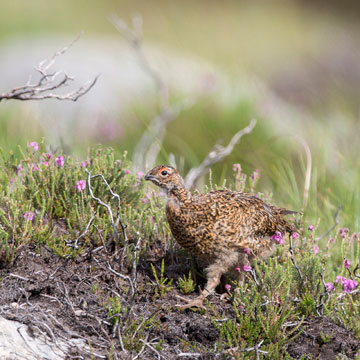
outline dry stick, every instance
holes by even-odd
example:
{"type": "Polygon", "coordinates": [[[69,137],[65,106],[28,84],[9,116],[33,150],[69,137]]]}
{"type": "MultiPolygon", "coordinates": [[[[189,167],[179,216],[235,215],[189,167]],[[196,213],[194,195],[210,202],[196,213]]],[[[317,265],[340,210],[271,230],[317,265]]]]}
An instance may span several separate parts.
{"type": "Polygon", "coordinates": [[[127,353],[127,352],[124,346],[122,337],[119,325],[118,327],[118,336],[121,348],[123,352],[127,353]]]}
{"type": "Polygon", "coordinates": [[[138,238],[137,242],[134,248],[133,255],[132,274],[132,280],[135,290],[137,287],[137,255],[140,249],[141,237],[138,235],[140,235],[137,231],[138,238]]]}
{"type": "Polygon", "coordinates": [[[252,269],[249,271],[258,289],[259,287],[260,289],[260,285],[257,279],[256,274],[254,269],[252,269]]]}
{"type": "Polygon", "coordinates": [[[269,352],[262,350],[260,350],[261,345],[263,344],[264,340],[261,340],[260,342],[256,344],[252,347],[241,349],[240,349],[237,347],[228,349],[226,352],[232,352],[236,351],[245,352],[250,352],[255,351],[256,355],[256,359],[260,359],[260,353],[266,354],[269,352]]]}
{"type": "Polygon", "coordinates": [[[318,241],[322,239],[332,232],[336,227],[339,223],[339,213],[342,207],[341,205],[338,205],[337,209],[334,216],[334,223],[331,228],[324,233],[320,236],[315,238],[315,241],[318,241]]]}
{"type": "Polygon", "coordinates": [[[301,280],[303,281],[303,277],[301,272],[295,260],[294,255],[292,239],[292,237],[293,236],[289,235],[289,251],[291,256],[291,260],[297,271],[299,275],[301,280]]]}
{"type": "Polygon", "coordinates": [[[78,241],[85,236],[89,229],[89,228],[93,221],[97,213],[97,211],[94,211],[93,214],[90,219],[86,226],[85,230],[75,239],[74,243],[70,242],[66,244],[69,246],[71,246],[76,249],[80,248],[78,246],[78,241]]]}
{"type": "Polygon", "coordinates": [[[130,285],[131,290],[131,294],[130,298],[131,300],[134,296],[135,292],[134,285],[130,277],[122,274],[114,270],[109,263],[110,262],[107,262],[108,268],[112,273],[121,278],[128,281],[130,285]]]}
{"type": "Polygon", "coordinates": [[[169,89],[167,85],[163,80],[160,74],[150,64],[143,50],[142,19],[140,15],[134,16],[132,20],[133,28],[129,27],[123,19],[115,15],[111,15],[109,20],[114,26],[123,36],[131,46],[135,52],[140,66],[144,72],[148,74],[153,80],[157,89],[157,94],[159,102],[160,108],[159,114],[152,119],[147,129],[136,146],[133,157],[133,165],[135,169],[148,168],[154,165],[166,132],[166,125],[177,117],[180,112],[192,106],[193,102],[189,100],[182,101],[175,104],[170,104],[169,99],[169,89]]]}
{"type": "Polygon", "coordinates": [[[151,349],[154,353],[155,352],[159,360],[160,359],[165,357],[159,353],[158,350],[157,350],[153,347],[151,343],[149,343],[146,341],[142,339],[140,339],[140,343],[141,342],[151,349]]]}
{"type": "Polygon", "coordinates": [[[187,188],[190,188],[194,185],[198,178],[202,176],[207,170],[211,166],[222,160],[232,152],[234,147],[244,135],[251,133],[254,128],[256,124],[256,120],[252,119],[249,125],[236,133],[230,141],[228,145],[224,147],[218,144],[214,146],[212,150],[203,161],[198,168],[192,168],[186,176],[184,181],[187,188]]]}
{"type": "Polygon", "coordinates": [[[357,274],[357,273],[360,269],[360,267],[359,262],[354,269],[353,271],[354,275],[356,278],[360,278],[360,274],[357,274]]]}
{"type": "MultiPolygon", "coordinates": [[[[114,237],[115,237],[116,243],[118,243],[118,234],[117,227],[119,223],[120,219],[120,207],[121,203],[120,200],[120,196],[112,191],[112,190],[105,178],[102,174],[99,174],[91,176],[91,172],[90,172],[86,169],[84,170],[88,173],[88,177],[87,181],[90,194],[92,198],[93,199],[97,201],[98,203],[106,208],[109,214],[111,223],[113,228],[113,233],[111,238],[108,244],[112,242],[114,237]],[[118,202],[117,213],[117,217],[115,222],[114,218],[110,205],[109,205],[105,203],[100,199],[94,196],[93,191],[91,185],[91,179],[96,178],[101,177],[104,182],[109,190],[112,196],[117,198],[118,202]]],[[[127,242],[127,238],[125,239],[124,237],[124,241],[127,242]]]]}
{"type": "Polygon", "coordinates": [[[316,311],[319,316],[323,315],[323,309],[324,303],[323,298],[327,295],[329,298],[329,293],[326,286],[323,274],[324,274],[325,268],[322,268],[320,272],[320,275],[322,283],[324,287],[324,291],[320,294],[319,301],[318,305],[316,307],[316,311]]]}
{"type": "Polygon", "coordinates": [[[57,58],[65,53],[80,37],[80,35],[67,46],[56,52],[48,59],[41,61],[35,70],[40,74],[40,78],[37,82],[31,83],[31,75],[26,84],[12,89],[9,92],[0,94],[0,101],[9,99],[26,101],[29,100],[40,100],[54,98],[52,99],[77,101],[82,96],[91,90],[97,81],[99,75],[96,76],[91,82],[89,81],[75,90],[64,94],[56,94],[51,92],[51,91],[60,89],[69,85],[70,82],[74,80],[74,78],[61,71],[51,73],[49,70],[54,64],[57,58]],[[58,79],[61,74],[63,76],[58,80],[58,79]]]}

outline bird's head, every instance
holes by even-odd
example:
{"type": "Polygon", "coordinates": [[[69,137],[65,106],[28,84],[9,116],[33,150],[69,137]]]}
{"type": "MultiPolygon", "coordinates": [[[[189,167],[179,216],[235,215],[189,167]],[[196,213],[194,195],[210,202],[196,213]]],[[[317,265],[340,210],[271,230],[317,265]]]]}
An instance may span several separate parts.
{"type": "Polygon", "coordinates": [[[178,171],[174,168],[170,166],[164,165],[159,165],[150,170],[145,176],[144,179],[152,182],[164,190],[169,194],[173,189],[180,188],[185,188],[184,182],[181,176],[178,171]]]}

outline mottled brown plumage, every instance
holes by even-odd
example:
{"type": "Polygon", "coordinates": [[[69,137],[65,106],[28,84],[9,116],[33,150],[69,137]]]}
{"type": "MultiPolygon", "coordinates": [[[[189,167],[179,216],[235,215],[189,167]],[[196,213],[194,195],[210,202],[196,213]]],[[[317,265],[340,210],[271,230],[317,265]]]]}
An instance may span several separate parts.
{"type": "Polygon", "coordinates": [[[282,216],[293,212],[281,208],[277,208],[250,194],[226,190],[212,191],[206,194],[193,194],[186,189],[182,178],[177,170],[170,166],[162,165],[155,167],[146,174],[145,179],[151,181],[165,191],[167,195],[166,214],[172,233],[179,244],[191,253],[201,258],[207,262],[207,285],[199,297],[192,301],[184,300],[189,303],[181,308],[196,306],[201,306],[204,299],[218,285],[223,274],[233,274],[236,266],[242,266],[250,263],[256,258],[265,259],[272,254],[276,246],[276,241],[269,239],[276,231],[280,231],[283,235],[296,231],[295,227],[286,221],[282,216]]]}

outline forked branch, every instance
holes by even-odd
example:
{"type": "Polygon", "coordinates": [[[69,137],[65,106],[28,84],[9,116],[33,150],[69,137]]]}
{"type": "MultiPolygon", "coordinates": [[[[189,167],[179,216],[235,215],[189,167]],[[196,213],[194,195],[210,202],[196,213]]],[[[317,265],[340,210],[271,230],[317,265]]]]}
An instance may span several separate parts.
{"type": "Polygon", "coordinates": [[[51,69],[58,57],[64,54],[79,38],[78,36],[71,44],[55,52],[51,57],[40,62],[35,69],[39,77],[37,81],[32,81],[32,76],[30,75],[26,84],[12,89],[8,92],[0,93],[0,101],[5,100],[19,100],[23,101],[32,100],[54,99],[76,101],[82,96],[89,92],[96,82],[97,82],[98,76],[72,91],[63,93],[53,92],[68,86],[75,78],[62,71],[52,71],[51,69]]]}
{"type": "Polygon", "coordinates": [[[191,169],[185,178],[185,183],[186,187],[191,188],[200,177],[206,172],[208,168],[221,161],[232,152],[235,146],[240,140],[244,135],[251,133],[254,128],[256,124],[256,120],[252,119],[249,125],[236,133],[232,138],[227,146],[222,146],[218,144],[215,145],[212,150],[198,167],[191,169]]]}

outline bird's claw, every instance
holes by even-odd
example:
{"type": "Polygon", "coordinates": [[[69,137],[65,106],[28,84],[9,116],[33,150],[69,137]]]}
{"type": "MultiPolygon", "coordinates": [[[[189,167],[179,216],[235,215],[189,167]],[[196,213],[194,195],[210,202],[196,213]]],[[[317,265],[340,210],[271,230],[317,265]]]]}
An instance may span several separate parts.
{"type": "Polygon", "coordinates": [[[206,308],[203,304],[203,299],[199,297],[198,297],[194,299],[188,299],[184,297],[177,295],[176,296],[177,298],[187,303],[188,304],[176,304],[175,306],[181,310],[183,310],[195,307],[200,308],[206,310],[206,308]]]}

